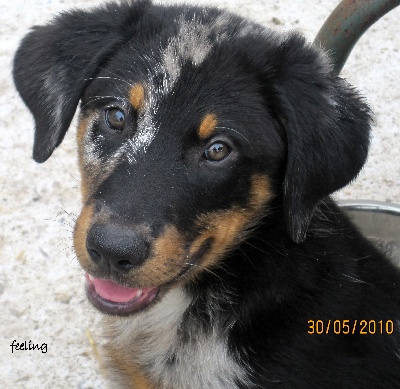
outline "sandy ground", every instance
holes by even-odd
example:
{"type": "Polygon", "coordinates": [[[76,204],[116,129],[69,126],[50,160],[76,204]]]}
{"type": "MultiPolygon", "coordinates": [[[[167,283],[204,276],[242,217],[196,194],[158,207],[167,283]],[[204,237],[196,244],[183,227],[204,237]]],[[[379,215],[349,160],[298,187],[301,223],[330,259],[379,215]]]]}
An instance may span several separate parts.
{"type": "MultiPolygon", "coordinates": [[[[19,41],[31,25],[43,23],[57,12],[76,6],[88,7],[101,3],[94,0],[16,0],[10,1],[0,0],[0,127],[0,308],[0,387],[8,388],[105,388],[98,368],[89,335],[98,343],[98,326],[100,315],[91,308],[86,301],[83,289],[83,274],[78,265],[72,247],[71,233],[75,215],[79,213],[79,175],[76,165],[75,131],[71,129],[62,145],[48,162],[42,165],[35,164],[31,158],[33,121],[13,87],[10,73],[12,57],[19,41]],[[20,343],[26,341],[41,346],[42,350],[11,352],[10,344],[14,341],[20,343]]],[[[400,129],[400,92],[398,81],[400,70],[400,33],[399,29],[400,9],[396,9],[377,23],[361,40],[352,54],[342,74],[365,93],[376,114],[373,144],[368,164],[357,180],[338,194],[338,198],[371,199],[400,203],[400,129]]],[[[282,0],[244,1],[211,0],[207,3],[224,7],[271,27],[279,29],[299,29],[312,41],[327,15],[337,5],[337,0],[282,0]]]]}

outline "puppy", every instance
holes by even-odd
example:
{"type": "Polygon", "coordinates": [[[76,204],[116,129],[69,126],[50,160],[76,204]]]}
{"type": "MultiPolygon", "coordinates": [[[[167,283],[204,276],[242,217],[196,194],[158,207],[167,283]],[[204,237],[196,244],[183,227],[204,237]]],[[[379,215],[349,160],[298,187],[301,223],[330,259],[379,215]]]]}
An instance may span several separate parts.
{"type": "Polygon", "coordinates": [[[44,163],[62,141],[80,101],[77,139],[83,206],[74,231],[74,246],[80,263],[86,274],[87,299],[105,315],[105,330],[108,342],[103,355],[112,387],[148,389],[303,388],[400,388],[400,271],[358,231],[328,196],[354,179],[366,160],[370,134],[370,110],[358,93],[342,79],[333,74],[328,57],[295,33],[280,34],[221,10],[184,6],[162,7],[143,0],[127,3],[114,3],[89,11],[71,11],[61,15],[45,26],[36,26],[23,40],[14,59],[14,83],[36,121],[33,159],[44,163]]]}

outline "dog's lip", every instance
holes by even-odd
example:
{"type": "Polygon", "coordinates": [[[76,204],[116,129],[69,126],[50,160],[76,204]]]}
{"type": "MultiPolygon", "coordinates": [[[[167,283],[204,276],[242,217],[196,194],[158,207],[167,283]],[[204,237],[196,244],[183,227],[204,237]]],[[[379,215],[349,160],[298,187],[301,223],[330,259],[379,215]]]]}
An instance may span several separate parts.
{"type": "Polygon", "coordinates": [[[92,305],[102,312],[110,315],[127,316],[139,312],[148,306],[157,296],[159,292],[159,287],[143,288],[130,288],[124,287],[110,280],[102,279],[98,279],[86,273],[86,293],[88,298],[92,305]]]}

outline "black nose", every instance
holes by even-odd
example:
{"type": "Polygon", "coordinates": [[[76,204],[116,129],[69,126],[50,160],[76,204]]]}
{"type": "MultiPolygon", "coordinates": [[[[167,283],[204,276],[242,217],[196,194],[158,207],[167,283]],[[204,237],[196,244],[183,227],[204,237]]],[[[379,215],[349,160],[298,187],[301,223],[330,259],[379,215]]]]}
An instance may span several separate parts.
{"type": "Polygon", "coordinates": [[[91,227],[88,233],[86,241],[86,246],[89,254],[93,262],[102,267],[122,273],[127,272],[133,268],[141,265],[147,257],[149,252],[149,245],[147,241],[137,233],[134,229],[117,225],[107,224],[105,225],[99,224],[91,227]]]}

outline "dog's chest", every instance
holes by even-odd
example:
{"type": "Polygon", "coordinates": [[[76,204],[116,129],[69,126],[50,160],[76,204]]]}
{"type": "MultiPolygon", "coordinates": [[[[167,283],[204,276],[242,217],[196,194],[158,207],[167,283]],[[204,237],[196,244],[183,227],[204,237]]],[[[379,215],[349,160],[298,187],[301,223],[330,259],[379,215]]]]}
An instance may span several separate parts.
{"type": "Polygon", "coordinates": [[[111,381],[114,385],[117,381],[122,389],[136,384],[139,389],[170,389],[211,388],[215,389],[230,388],[234,389],[238,387],[238,383],[246,381],[247,371],[228,353],[227,337],[223,335],[221,329],[216,328],[206,335],[203,330],[194,328],[190,331],[192,335],[188,338],[182,336],[180,329],[184,313],[190,304],[190,299],[182,289],[176,289],[169,292],[153,309],[132,318],[110,322],[108,324],[112,338],[110,343],[114,349],[112,357],[115,361],[115,354],[124,354],[122,366],[115,364],[112,369],[115,373],[111,381]],[[143,379],[132,378],[131,374],[126,374],[127,366],[132,364],[131,373],[148,379],[147,387],[142,383],[143,379]]]}

